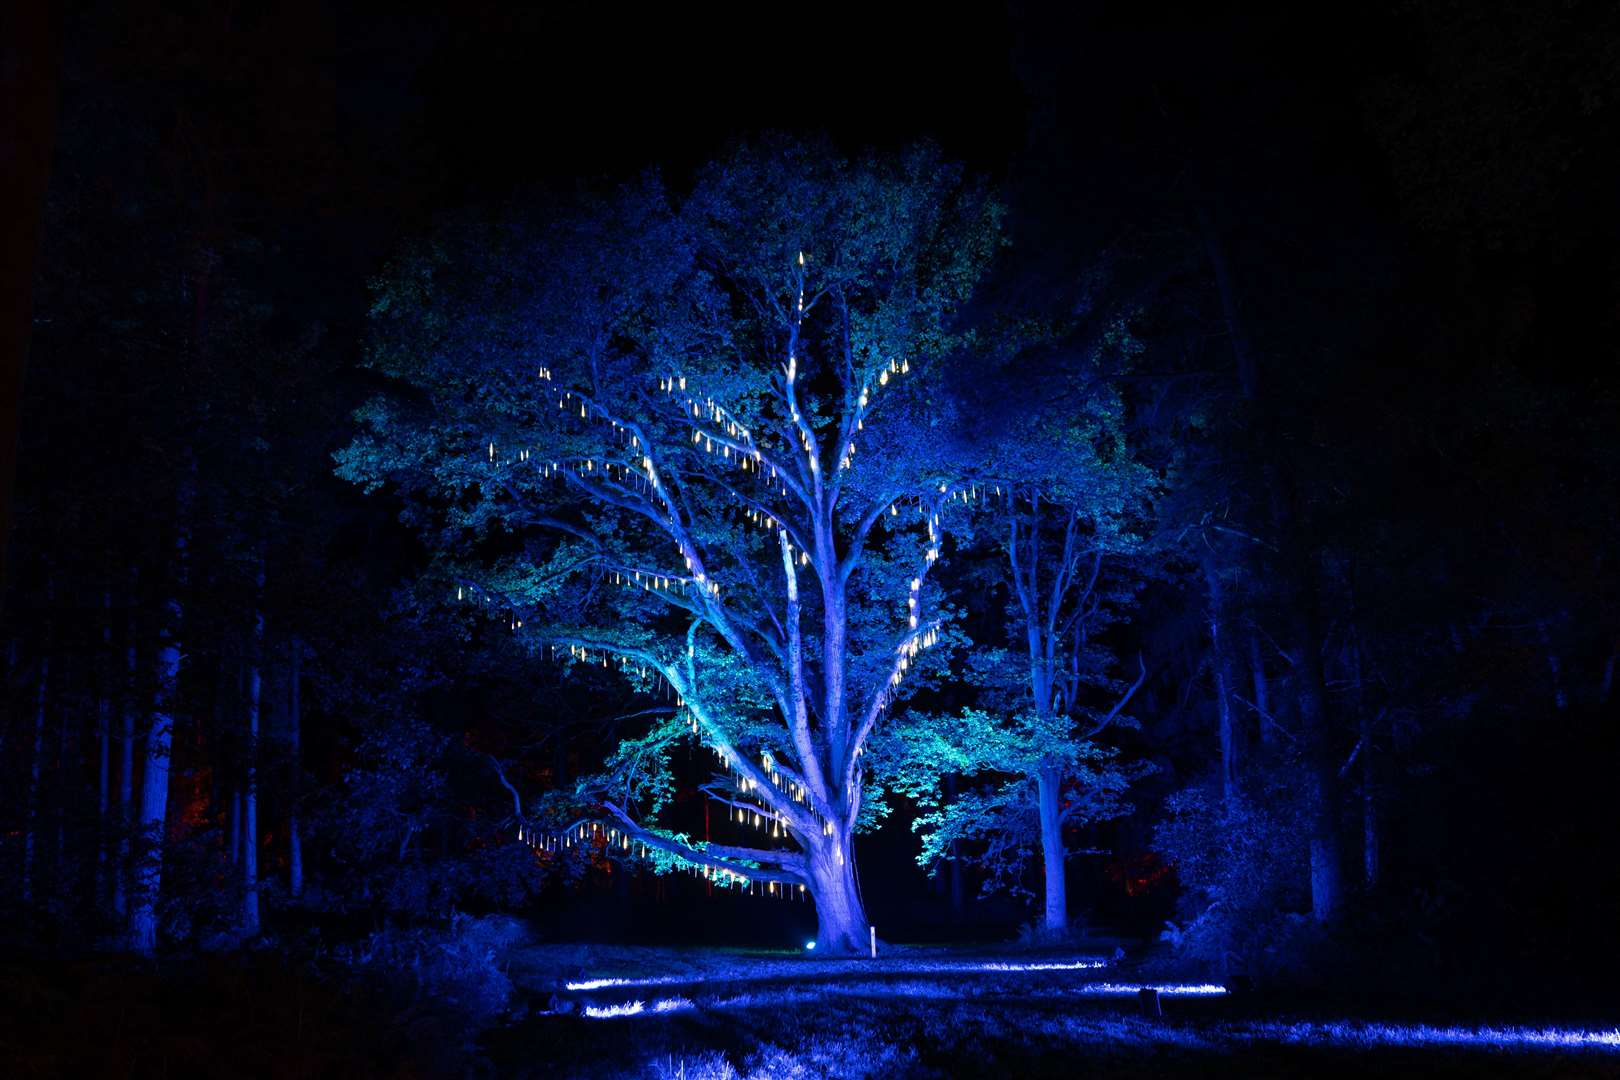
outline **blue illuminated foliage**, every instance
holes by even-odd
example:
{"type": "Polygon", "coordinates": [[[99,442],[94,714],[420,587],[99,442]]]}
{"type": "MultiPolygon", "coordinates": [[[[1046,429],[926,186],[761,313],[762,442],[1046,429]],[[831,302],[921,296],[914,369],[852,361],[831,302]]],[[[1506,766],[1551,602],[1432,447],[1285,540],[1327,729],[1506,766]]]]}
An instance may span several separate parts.
{"type": "MultiPolygon", "coordinates": [[[[939,680],[960,634],[930,570],[946,556],[946,534],[988,490],[950,435],[962,421],[952,388],[978,347],[958,316],[999,245],[999,204],[929,146],[847,162],[822,147],[777,140],[740,150],[706,170],[678,205],[654,179],[535,213],[457,222],[397,260],[376,287],[368,362],[398,387],[360,411],[361,433],[339,456],[339,473],[371,490],[388,486],[436,555],[422,588],[504,628],[539,659],[569,668],[608,668],[652,700],[660,717],[628,740],[575,795],[633,841],[616,850],[737,880],[807,888],[816,899],[822,945],[849,952],[864,946],[868,928],[854,884],[851,834],[880,820],[886,805],[862,758],[871,734],[897,705],[939,680]],[[717,772],[704,791],[765,831],[757,846],[694,845],[653,824],[670,799],[670,749],[690,738],[712,751],[717,772]]],[[[528,817],[514,827],[556,835],[573,821],[528,817]]]]}

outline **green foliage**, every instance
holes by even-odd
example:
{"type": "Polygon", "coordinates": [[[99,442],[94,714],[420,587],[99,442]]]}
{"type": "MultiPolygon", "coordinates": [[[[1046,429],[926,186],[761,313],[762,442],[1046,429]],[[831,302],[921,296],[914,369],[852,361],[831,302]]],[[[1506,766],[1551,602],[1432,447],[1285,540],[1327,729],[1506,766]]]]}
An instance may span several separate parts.
{"type": "Polygon", "coordinates": [[[1035,789],[1037,772],[1049,768],[1065,778],[1065,808],[1071,824],[1080,825],[1119,817],[1133,809],[1124,797],[1131,783],[1151,769],[1147,765],[1122,762],[1116,749],[1074,737],[1071,718],[1025,712],[1008,717],[969,707],[954,715],[911,715],[895,725],[873,751],[882,758],[880,771],[893,790],[916,801],[919,810],[912,827],[923,843],[917,861],[934,873],[943,859],[967,857],[987,870],[986,892],[1002,889],[1027,895],[1019,879],[1024,868],[1040,847],[1040,828],[1035,789]],[[948,799],[945,785],[948,777],[963,777],[967,786],[948,799]]]}

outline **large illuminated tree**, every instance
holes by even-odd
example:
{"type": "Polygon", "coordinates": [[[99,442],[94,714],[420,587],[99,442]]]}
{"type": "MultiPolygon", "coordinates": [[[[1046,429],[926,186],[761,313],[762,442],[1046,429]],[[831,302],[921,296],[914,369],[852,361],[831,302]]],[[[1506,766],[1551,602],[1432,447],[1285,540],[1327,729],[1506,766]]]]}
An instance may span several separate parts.
{"type": "Polygon", "coordinates": [[[340,455],[340,473],[374,488],[387,485],[408,497],[408,513],[440,556],[445,591],[492,612],[539,653],[564,663],[606,665],[677,706],[625,745],[581,795],[629,851],[696,865],[718,878],[807,891],[816,904],[822,950],[862,949],[868,931],[853,868],[852,833],[874,805],[861,755],[890,708],[938,671],[944,611],[928,571],[943,554],[947,510],[984,498],[957,460],[949,380],[960,375],[973,343],[952,325],[1000,244],[998,204],[929,147],[849,163],[823,147],[777,142],[742,150],[705,171],[678,207],[651,180],[604,198],[492,224],[461,224],[395,265],[377,289],[371,364],[402,386],[362,411],[363,434],[340,455]],[[683,736],[702,740],[718,764],[705,790],[773,838],[759,847],[690,843],[655,824],[670,787],[670,750],[683,736]]]}

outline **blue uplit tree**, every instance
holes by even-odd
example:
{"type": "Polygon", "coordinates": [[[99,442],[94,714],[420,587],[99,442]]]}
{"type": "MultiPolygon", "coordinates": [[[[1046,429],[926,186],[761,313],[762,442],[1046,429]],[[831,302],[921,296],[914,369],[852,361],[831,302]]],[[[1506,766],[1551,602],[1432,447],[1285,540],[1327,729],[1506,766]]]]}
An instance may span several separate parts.
{"type": "Polygon", "coordinates": [[[372,489],[390,487],[408,499],[406,515],[436,552],[441,595],[479,606],[548,660],[610,668],[670,705],[576,793],[583,809],[606,816],[623,851],[699,868],[718,880],[808,891],[817,906],[821,950],[862,949],[868,929],[856,883],[851,836],[881,802],[867,782],[862,751],[889,709],[938,675],[951,630],[930,570],[943,555],[947,525],[986,493],[965,478],[951,383],[970,376],[975,339],[954,325],[999,245],[1000,208],[984,188],[926,146],[886,158],[842,161],[825,146],[774,142],[741,150],[705,171],[677,206],[654,180],[523,218],[459,223],[397,262],[377,286],[370,365],[398,386],[362,410],[363,433],[340,456],[339,473],[372,489]],[[705,790],[772,839],[757,846],[690,843],[655,823],[671,789],[670,750],[689,737],[712,749],[718,768],[705,790]]]}
{"type": "Polygon", "coordinates": [[[979,689],[979,704],[954,716],[908,715],[893,727],[878,756],[885,779],[897,790],[917,799],[921,812],[913,825],[924,841],[919,861],[927,865],[952,857],[972,857],[989,872],[987,886],[1015,888],[1030,859],[1040,855],[1044,888],[1043,935],[1061,935],[1068,925],[1065,830],[1128,813],[1125,791],[1147,766],[1127,762],[1098,738],[1112,726],[1135,726],[1126,708],[1147,676],[1141,656],[1121,665],[1107,634],[1135,608],[1137,589],[1156,563],[1149,551],[1153,504],[1163,478],[1131,453],[1125,434],[1126,405],[1109,371],[1129,361],[1135,346],[1124,322],[1113,322],[1088,345],[1036,348],[1047,360],[1020,361],[1030,388],[1022,399],[999,396],[975,457],[993,495],[974,514],[975,535],[998,556],[984,578],[1007,586],[1006,631],[1010,648],[976,650],[965,674],[979,689]],[[974,785],[951,797],[946,781],[963,777],[974,785]]]}

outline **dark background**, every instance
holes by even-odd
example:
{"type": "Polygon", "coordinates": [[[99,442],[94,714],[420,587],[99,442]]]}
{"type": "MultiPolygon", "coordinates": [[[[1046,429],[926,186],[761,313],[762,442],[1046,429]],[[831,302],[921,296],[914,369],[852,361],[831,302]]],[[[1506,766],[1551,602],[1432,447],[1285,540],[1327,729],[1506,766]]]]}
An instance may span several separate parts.
{"type": "MultiPolygon", "coordinates": [[[[84,300],[134,289],[146,237],[207,232],[256,247],[238,274],[272,310],[264,335],[283,344],[320,325],[305,373],[259,370],[240,402],[321,373],[288,413],[303,445],[298,504],[284,511],[307,547],[286,558],[307,618],[333,578],[344,583],[334,607],[407,578],[423,557],[385,499],[365,500],[325,467],[369,383],[353,366],[365,331],[368,282],[398,245],[453,209],[661,170],[674,187],[737,137],[764,130],[829,134],[841,148],[885,147],[926,136],[1005,186],[1015,255],[997,287],[1032,301],[1064,299],[1099,252],[1118,260],[1117,287],[1168,313],[1148,366],[1196,372],[1230,366],[1220,334],[1185,332],[1207,271],[1180,238],[1201,211],[1224,241],[1311,480],[1339,497],[1314,525],[1361,552],[1368,620],[1395,640],[1440,642],[1464,626],[1470,647],[1426,671],[1418,653],[1388,752],[1404,765],[1388,801],[1391,925],[1420,909],[1435,966],[1511,964],[1598,983],[1617,942],[1616,705],[1602,674],[1620,644],[1613,430],[1620,273],[1613,147],[1620,85],[1616,10],[1609,4],[1393,3],[1330,6],[1131,3],[932,5],[527,10],[474,0],[431,11],[358,3],[75,5],[54,19],[59,93],[34,330],[19,440],[16,528],[6,561],[8,638],[18,687],[41,626],[74,621],[42,587],[121,550],[159,551],[135,504],[109,514],[96,474],[127,445],[171,442],[181,422],[139,394],[103,402],[109,376],[154,362],[61,331],[84,300]],[[1566,664],[1569,702],[1554,708],[1547,653],[1566,664]],[[1554,644],[1514,628],[1543,626],[1554,644]]],[[[794,940],[813,925],[808,908],[704,895],[694,881],[625,882],[547,891],[537,910],[553,932],[646,940],[794,940]]],[[[861,841],[862,886],[877,925],[908,938],[1005,936],[1028,915],[1015,901],[953,903],[949,878],[925,880],[903,821],[861,841]]],[[[1157,799],[1209,765],[1208,712],[1177,705],[1196,676],[1167,659],[1146,696],[1143,744],[1161,767],[1132,817],[1095,835],[1122,858],[1146,852],[1157,799]]],[[[1174,907],[1173,890],[1125,897],[1101,860],[1076,865],[1074,905],[1108,927],[1150,932],[1174,907]]],[[[508,723],[517,689],[473,662],[433,718],[446,727],[508,723]]],[[[335,786],[354,743],[338,694],[312,697],[311,768],[335,786]]],[[[1191,617],[1169,589],[1140,612],[1141,643],[1173,654],[1191,617]]],[[[556,753],[552,783],[589,767],[609,736],[588,725],[556,753]]],[[[603,706],[542,690],[539,723],[603,706]]],[[[137,469],[136,504],[172,489],[151,461],[137,469]]],[[[20,737],[6,739],[8,777],[21,776],[20,737]]],[[[471,801],[503,798],[486,776],[471,801]]]]}

